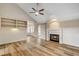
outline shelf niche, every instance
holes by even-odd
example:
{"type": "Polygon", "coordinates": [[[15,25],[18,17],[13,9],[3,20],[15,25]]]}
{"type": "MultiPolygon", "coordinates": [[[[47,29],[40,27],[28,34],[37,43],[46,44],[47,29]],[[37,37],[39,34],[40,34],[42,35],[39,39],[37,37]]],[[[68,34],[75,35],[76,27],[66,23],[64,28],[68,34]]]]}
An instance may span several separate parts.
{"type": "Polygon", "coordinates": [[[1,18],[0,22],[1,21],[0,23],[2,24],[0,26],[2,27],[6,27],[19,28],[26,28],[27,26],[27,21],[17,20],[5,18],[1,18]]]}

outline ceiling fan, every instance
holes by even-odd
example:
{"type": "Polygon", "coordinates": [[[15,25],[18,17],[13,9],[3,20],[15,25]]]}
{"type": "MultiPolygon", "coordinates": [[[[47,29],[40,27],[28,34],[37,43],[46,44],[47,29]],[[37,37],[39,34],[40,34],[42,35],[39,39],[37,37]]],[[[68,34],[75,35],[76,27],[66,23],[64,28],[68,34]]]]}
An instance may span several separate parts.
{"type": "Polygon", "coordinates": [[[36,16],[40,14],[40,15],[44,15],[45,14],[41,12],[45,10],[43,9],[38,9],[38,7],[39,3],[35,4],[37,5],[37,8],[34,8],[32,7],[33,12],[28,12],[30,13],[34,13],[35,15],[36,16]]]}

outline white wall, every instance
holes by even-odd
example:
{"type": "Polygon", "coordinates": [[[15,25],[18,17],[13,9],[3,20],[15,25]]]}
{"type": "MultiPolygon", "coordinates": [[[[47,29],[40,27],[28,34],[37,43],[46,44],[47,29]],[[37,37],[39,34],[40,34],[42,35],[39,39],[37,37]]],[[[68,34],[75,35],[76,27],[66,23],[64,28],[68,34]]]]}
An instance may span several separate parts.
{"type": "Polygon", "coordinates": [[[21,40],[24,40],[26,37],[26,32],[27,34],[26,30],[19,29],[15,31],[11,30],[13,28],[1,28],[0,33],[0,44],[3,44],[13,42],[21,40]]]}
{"type": "MultiPolygon", "coordinates": [[[[34,26],[35,25],[37,24],[35,23],[37,22],[33,21],[29,16],[28,18],[28,15],[15,4],[11,4],[13,3],[9,4],[5,3],[7,4],[0,4],[0,16],[4,18],[7,18],[19,20],[26,20],[28,23],[28,21],[32,21],[35,22],[34,26]]],[[[11,28],[8,28],[4,27],[6,28],[1,28],[0,31],[0,44],[3,44],[16,41],[20,40],[25,39],[25,38],[27,34],[27,30],[25,29],[20,29],[17,31],[12,31],[11,28]]],[[[36,34],[36,32],[33,33],[36,34]]],[[[27,26],[27,28],[28,28],[28,27],[27,26]]],[[[35,27],[36,27],[36,26],[35,26],[35,27]]]]}
{"type": "Polygon", "coordinates": [[[9,4],[5,3],[7,4],[0,4],[0,16],[2,17],[14,19],[24,20],[28,19],[27,15],[24,13],[26,12],[24,12],[15,4],[9,4]]]}
{"type": "Polygon", "coordinates": [[[66,21],[61,23],[61,24],[63,31],[63,43],[65,44],[69,44],[70,45],[79,47],[79,20],[72,20],[70,21],[66,21]]]}

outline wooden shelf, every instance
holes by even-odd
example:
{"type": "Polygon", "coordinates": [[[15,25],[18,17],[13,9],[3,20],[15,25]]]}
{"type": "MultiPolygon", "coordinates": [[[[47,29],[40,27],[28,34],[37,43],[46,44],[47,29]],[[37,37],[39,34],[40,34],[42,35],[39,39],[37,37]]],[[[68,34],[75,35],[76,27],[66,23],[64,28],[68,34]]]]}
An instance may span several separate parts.
{"type": "Polygon", "coordinates": [[[20,28],[18,27],[26,28],[27,26],[27,21],[16,20],[12,19],[5,18],[1,18],[1,22],[0,23],[1,23],[1,27],[15,27],[20,28]]]}
{"type": "Polygon", "coordinates": [[[1,27],[16,27],[13,25],[1,25],[1,27]]]}

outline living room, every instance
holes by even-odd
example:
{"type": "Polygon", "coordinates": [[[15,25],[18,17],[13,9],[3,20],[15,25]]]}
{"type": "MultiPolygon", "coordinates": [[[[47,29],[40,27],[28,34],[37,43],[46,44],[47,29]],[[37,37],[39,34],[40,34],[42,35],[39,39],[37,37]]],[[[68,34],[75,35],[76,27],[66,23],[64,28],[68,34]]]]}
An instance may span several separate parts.
{"type": "Polygon", "coordinates": [[[40,55],[45,56],[78,56],[79,54],[79,35],[78,37],[79,31],[78,32],[79,28],[79,3],[0,3],[0,55],[3,56],[42,56],[40,55]]]}

